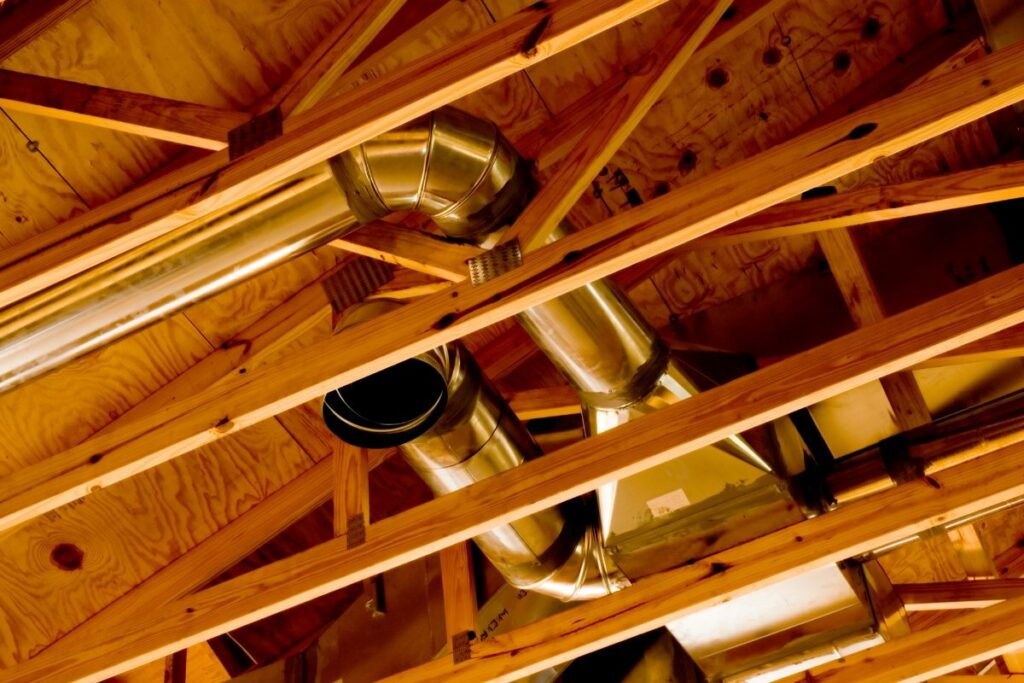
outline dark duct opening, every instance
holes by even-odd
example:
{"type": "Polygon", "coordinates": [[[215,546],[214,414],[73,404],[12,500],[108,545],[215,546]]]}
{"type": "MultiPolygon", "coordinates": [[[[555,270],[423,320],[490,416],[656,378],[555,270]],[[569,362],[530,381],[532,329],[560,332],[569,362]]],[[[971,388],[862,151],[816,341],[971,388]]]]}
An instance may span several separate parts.
{"type": "Polygon", "coordinates": [[[447,403],[447,380],[437,367],[419,358],[412,358],[331,392],[324,397],[323,416],[329,429],[342,440],[366,448],[386,448],[401,445],[421,435],[431,427],[441,415],[447,403]]]}

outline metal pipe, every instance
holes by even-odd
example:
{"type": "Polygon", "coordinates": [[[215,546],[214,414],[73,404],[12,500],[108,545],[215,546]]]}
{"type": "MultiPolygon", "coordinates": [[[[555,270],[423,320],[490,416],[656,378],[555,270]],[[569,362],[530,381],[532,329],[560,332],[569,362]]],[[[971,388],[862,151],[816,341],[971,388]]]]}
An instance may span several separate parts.
{"type": "MultiPolygon", "coordinates": [[[[454,344],[433,350],[327,394],[324,403],[324,420],[335,434],[357,445],[380,448],[397,445],[405,458],[436,495],[443,495],[517,466],[541,454],[534,441],[464,347],[454,344]]],[[[473,538],[477,545],[511,585],[568,601],[594,598],[609,594],[627,583],[605,552],[593,515],[585,509],[586,501],[575,500],[497,527],[473,538]]],[[[357,306],[342,322],[346,327],[400,306],[400,301],[377,300],[357,306]]]]}
{"type": "MultiPolygon", "coordinates": [[[[406,459],[438,496],[518,466],[541,451],[462,345],[449,345],[409,360],[328,394],[324,403],[324,420],[339,437],[366,447],[398,446],[406,459]]],[[[380,136],[333,159],[331,165],[359,221],[365,223],[398,211],[416,210],[427,214],[451,237],[478,243],[513,220],[529,197],[529,170],[492,124],[448,107],[401,128],[380,136]]],[[[579,500],[531,515],[480,535],[474,540],[511,585],[570,601],[598,597],[619,589],[626,581],[607,555],[594,514],[580,508],[587,504],[579,500]]],[[[347,326],[398,304],[379,301],[359,307],[344,320],[347,326]]]]}
{"type": "MultiPolygon", "coordinates": [[[[415,358],[327,395],[324,405],[324,421],[342,438],[364,446],[396,445],[435,492],[440,496],[517,465],[539,453],[534,443],[461,346],[450,346],[415,358]]],[[[533,194],[529,169],[492,124],[446,107],[406,126],[382,135],[331,160],[331,165],[359,222],[369,222],[398,211],[426,212],[450,238],[485,244],[512,221],[533,194]]],[[[599,280],[520,314],[520,323],[580,392],[591,433],[596,433],[692,395],[696,389],[625,294],[611,280],[599,280]]],[[[579,512],[553,508],[480,536],[475,541],[511,584],[569,600],[605,595],[624,581],[605,552],[598,524],[580,524],[579,512]]],[[[768,472],[771,467],[736,436],[732,451],[768,472]]],[[[568,232],[564,226],[552,239],[568,232]]]]}
{"type": "MultiPolygon", "coordinates": [[[[371,222],[398,211],[415,210],[429,214],[448,237],[480,244],[492,242],[496,232],[510,224],[532,196],[533,184],[529,168],[493,124],[450,108],[442,108],[428,118],[382,135],[333,159],[331,164],[360,222],[371,222]]],[[[580,393],[588,433],[599,433],[695,394],[696,388],[670,354],[666,346],[617,285],[609,279],[600,279],[521,313],[518,318],[526,331],[580,393]]],[[[723,445],[732,454],[769,473],[772,467],[737,435],[723,445]]],[[[549,238],[552,242],[571,231],[565,223],[549,238]]]]}
{"type": "Polygon", "coordinates": [[[359,226],[325,164],[273,188],[258,199],[229,208],[218,215],[187,224],[62,283],[0,311],[0,393],[169,316],[190,305],[334,239],[359,226]]]}

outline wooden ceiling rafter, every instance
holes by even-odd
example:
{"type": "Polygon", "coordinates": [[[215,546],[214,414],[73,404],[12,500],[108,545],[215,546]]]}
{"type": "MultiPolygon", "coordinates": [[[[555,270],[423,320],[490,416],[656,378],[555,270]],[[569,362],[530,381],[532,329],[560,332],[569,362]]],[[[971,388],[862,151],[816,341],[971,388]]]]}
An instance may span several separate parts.
{"type": "Polygon", "coordinates": [[[90,441],[6,478],[0,508],[2,526],[9,526],[181,454],[428,349],[453,340],[655,254],[671,249],[749,214],[873,161],[880,154],[890,154],[1024,98],[1024,45],[998,52],[961,70],[891,98],[851,116],[773,148],[709,178],[671,192],[648,203],[529,253],[522,266],[475,288],[466,282],[369,322],[355,331],[344,331],[281,362],[207,390],[112,434],[90,441]],[[704,183],[717,189],[706,193],[704,183]]]}
{"type": "MultiPolygon", "coordinates": [[[[981,510],[995,501],[1013,499],[1024,484],[1024,474],[1001,486],[988,486],[983,476],[996,476],[1002,461],[1024,463],[1024,449],[1016,448],[1001,455],[979,460],[940,474],[941,496],[926,482],[919,481],[879,494],[700,559],[689,565],[644,578],[628,589],[472,645],[472,659],[457,665],[442,658],[384,680],[390,683],[440,681],[514,680],[562,661],[571,660],[778,581],[851,557],[931,527],[937,522],[981,510]],[[890,510],[888,515],[871,514],[878,509],[890,510]]],[[[866,657],[884,646],[866,651],[866,657]]],[[[789,680],[804,681],[803,674],[789,680]]]]}
{"type": "Polygon", "coordinates": [[[603,104],[603,118],[597,124],[592,120],[585,124],[586,130],[577,136],[574,130],[567,133],[568,137],[577,138],[559,164],[542,183],[538,191],[501,237],[502,242],[519,241],[521,250],[532,251],[549,241],[573,206],[606,164],[685,66],[727,8],[731,0],[694,0],[681,9],[675,23],[658,46],[652,48],[645,63],[628,76],[620,89],[603,104]]]}
{"type": "MultiPolygon", "coordinates": [[[[854,323],[860,327],[880,322],[886,315],[881,297],[857,244],[847,228],[822,232],[817,238],[854,323]]],[[[908,370],[881,377],[880,381],[891,408],[894,421],[901,432],[926,424],[931,421],[931,415],[922,393],[912,373],[908,370]]]]}
{"type": "Polygon", "coordinates": [[[463,541],[440,550],[440,558],[446,634],[451,656],[462,657],[475,628],[478,609],[475,579],[470,541],[463,541]]]}
{"type": "Polygon", "coordinates": [[[210,150],[227,148],[229,132],[251,119],[246,113],[126,91],[0,69],[0,106],[9,111],[20,112],[94,126],[210,150]]]}
{"type": "MultiPolygon", "coordinates": [[[[156,96],[0,69],[0,106],[9,110],[78,123],[214,151],[228,147],[229,133],[252,120],[252,114],[156,96]]],[[[274,92],[264,110],[278,108],[284,118],[307,109],[329,92],[335,82],[357,59],[404,4],[404,0],[366,0],[346,14],[345,18],[294,73],[288,81],[274,92]]],[[[62,10],[45,24],[44,29],[83,2],[71,3],[40,2],[27,3],[42,7],[48,4],[62,10]]],[[[0,45],[0,62],[4,50],[0,45]]]]}
{"type": "MultiPolygon", "coordinates": [[[[993,658],[1024,647],[1024,598],[1018,597],[992,606],[964,613],[940,624],[913,633],[907,637],[893,640],[862,652],[846,656],[841,663],[812,669],[805,674],[820,683],[885,683],[896,680],[912,683],[942,679],[936,677],[959,669],[979,661],[993,658]]],[[[789,683],[807,680],[802,676],[783,679],[789,683]]],[[[972,680],[985,681],[987,677],[977,677],[972,680]]]]}
{"type": "Polygon", "coordinates": [[[369,488],[369,463],[371,456],[368,450],[335,439],[332,457],[333,473],[332,497],[334,502],[333,519],[335,537],[343,537],[348,548],[353,548],[364,541],[365,527],[370,523],[369,488]]]}
{"type": "Polygon", "coordinates": [[[375,221],[333,241],[331,245],[346,251],[386,262],[453,282],[460,282],[468,278],[467,260],[483,253],[483,249],[467,244],[452,242],[416,229],[396,225],[383,221],[375,221]]]}
{"type": "MultiPolygon", "coordinates": [[[[496,670],[517,675],[583,654],[659,626],[682,615],[804,570],[827,564],[907,537],[946,521],[976,513],[1024,494],[1024,449],[1014,446],[935,475],[941,489],[921,480],[862,499],[837,510],[652,577],[607,598],[583,604],[566,613],[474,646],[476,655],[455,670],[449,660],[438,660],[414,670],[423,675],[402,680],[453,680],[454,673],[467,671],[467,681],[488,678],[496,670]],[[887,515],[869,514],[878,509],[887,509],[887,515]]],[[[502,498],[510,479],[521,479],[523,469],[536,470],[566,451],[586,449],[571,447],[369,526],[366,543],[346,551],[344,539],[334,540],[170,604],[135,622],[88,651],[52,650],[4,672],[3,680],[17,683],[39,680],[40,674],[97,680],[265,615],[468,538],[480,530],[568,497],[551,493],[561,482],[547,478],[535,496],[516,485],[511,498],[502,498]],[[473,500],[490,500],[488,513],[465,503],[473,500]],[[493,490],[494,499],[483,497],[484,490],[493,490]]],[[[702,394],[677,406],[692,404],[708,394],[702,394]]],[[[641,422],[658,422],[659,413],[641,422]]],[[[863,329],[850,336],[865,337],[863,329]]]]}
{"type": "Polygon", "coordinates": [[[404,5],[406,0],[361,0],[345,14],[345,18],[317,46],[282,86],[277,89],[268,103],[256,108],[258,112],[277,108],[284,120],[307,110],[330,93],[336,82],[357,60],[404,5]]]}
{"type": "Polygon", "coordinates": [[[923,363],[917,367],[938,367],[953,364],[1024,357],[1024,327],[1014,326],[962,347],[949,353],[938,356],[923,363]]]}
{"type": "Polygon", "coordinates": [[[660,5],[668,0],[564,0],[554,5],[536,5],[381,78],[323,102],[285,122],[283,134],[254,151],[231,162],[227,151],[215,152],[139,186],[109,202],[4,251],[0,263],[0,306],[12,303],[190,221],[216,211],[259,192],[338,153],[543,60],[660,5]]]}
{"type": "Polygon", "coordinates": [[[0,11],[0,64],[18,50],[89,2],[91,0],[33,0],[29,2],[19,2],[0,11]]]}
{"type": "MultiPolygon", "coordinates": [[[[538,170],[542,175],[552,171],[579,140],[592,126],[596,113],[630,81],[631,75],[645,68],[642,62],[623,66],[615,76],[601,84],[589,93],[568,105],[550,120],[523,135],[517,142],[517,147],[523,155],[534,160],[538,170]]],[[[730,5],[727,11],[700,44],[690,61],[694,63],[701,61],[746,32],[784,4],[784,0],[738,0],[730,5]]]]}
{"type": "MultiPolygon", "coordinates": [[[[561,404],[566,402],[567,401],[561,401],[554,410],[562,411],[566,410],[570,410],[567,408],[563,406],[565,405],[561,404]]],[[[578,407],[574,409],[574,410],[578,410],[578,407]]],[[[455,280],[454,278],[451,280],[455,280]]]]}
{"type": "Polygon", "coordinates": [[[926,611],[952,609],[981,609],[1009,599],[1024,597],[1024,579],[1017,578],[1005,579],[994,578],[985,580],[972,580],[945,582],[897,584],[893,587],[908,611],[926,611]]]}
{"type": "Polygon", "coordinates": [[[817,197],[781,203],[701,239],[693,247],[716,246],[754,240],[765,240],[867,225],[873,223],[983,205],[995,202],[1024,198],[1024,162],[1015,161],[894,184],[869,187],[817,197]]]}

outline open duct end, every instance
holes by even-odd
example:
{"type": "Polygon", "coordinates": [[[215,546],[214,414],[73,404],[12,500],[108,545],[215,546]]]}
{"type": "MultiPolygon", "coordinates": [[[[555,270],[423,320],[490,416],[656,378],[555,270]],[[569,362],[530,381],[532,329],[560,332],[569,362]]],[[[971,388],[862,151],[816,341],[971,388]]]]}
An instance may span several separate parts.
{"type": "MultiPolygon", "coordinates": [[[[448,404],[449,392],[449,357],[445,348],[434,352],[414,357],[327,393],[322,404],[323,419],[328,428],[343,441],[364,448],[388,448],[400,446],[422,435],[438,422],[448,404]]],[[[402,302],[388,299],[380,299],[355,305],[344,315],[340,326],[343,330],[402,307],[402,302]]]]}
{"type": "Polygon", "coordinates": [[[331,392],[324,397],[323,416],[327,427],[342,440],[366,448],[386,448],[399,446],[423,434],[437,422],[447,405],[448,391],[443,369],[423,358],[412,358],[331,392]]]}

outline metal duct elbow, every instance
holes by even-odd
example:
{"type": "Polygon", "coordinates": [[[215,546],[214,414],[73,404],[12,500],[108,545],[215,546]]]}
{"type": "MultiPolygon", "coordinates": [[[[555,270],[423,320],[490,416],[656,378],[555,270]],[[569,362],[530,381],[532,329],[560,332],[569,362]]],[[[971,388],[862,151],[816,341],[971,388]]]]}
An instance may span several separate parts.
{"type": "Polygon", "coordinates": [[[341,236],[376,217],[398,210],[416,209],[431,214],[451,235],[472,240],[500,225],[517,212],[524,195],[518,184],[529,177],[518,168],[522,163],[492,125],[448,107],[368,142],[330,162],[335,174],[323,163],[261,194],[183,226],[0,311],[0,393],[176,313],[188,306],[341,236]]]}
{"type": "MultiPolygon", "coordinates": [[[[404,127],[379,136],[333,159],[331,165],[357,217],[365,223],[397,211],[414,210],[430,215],[438,226],[451,238],[483,244],[494,232],[510,224],[534,194],[529,162],[522,160],[493,124],[447,106],[404,127]]],[[[518,319],[528,333],[580,393],[589,434],[598,433],[693,395],[697,389],[671,357],[666,346],[617,285],[609,279],[601,279],[520,313],[518,319]]],[[[737,436],[726,447],[738,457],[767,472],[772,468],[737,436]]],[[[553,242],[571,231],[565,223],[549,238],[553,242]]]]}
{"type": "MultiPolygon", "coordinates": [[[[404,457],[436,495],[444,495],[518,466],[541,453],[503,398],[485,378],[472,356],[461,345],[453,344],[428,352],[327,394],[323,408],[325,422],[338,437],[364,447],[398,446],[404,457]]],[[[625,586],[625,580],[606,553],[592,510],[585,509],[587,501],[576,500],[500,526],[474,538],[475,543],[511,585],[568,601],[597,598],[625,586]]],[[[380,300],[359,306],[342,322],[347,326],[401,305],[397,302],[380,300]]]]}
{"type": "MultiPolygon", "coordinates": [[[[369,447],[399,446],[405,457],[438,496],[517,466],[540,451],[462,346],[453,345],[410,360],[328,394],[324,403],[324,419],[334,432],[347,441],[369,447]]],[[[528,163],[521,160],[492,124],[450,108],[445,108],[349,150],[330,163],[356,217],[364,224],[397,211],[418,211],[429,215],[449,237],[479,243],[512,222],[533,195],[528,163]]],[[[666,347],[614,282],[599,280],[526,311],[518,317],[530,335],[580,392],[592,434],[696,393],[693,386],[671,358],[666,347]]],[[[494,530],[474,540],[512,585],[570,600],[606,595],[624,581],[607,556],[595,514],[562,505],[494,530]]],[[[365,306],[355,318],[371,314],[365,306]]],[[[769,468],[751,452],[760,467],[769,468]]]]}
{"type": "Polygon", "coordinates": [[[357,219],[366,223],[398,211],[417,211],[429,215],[448,236],[464,241],[479,241],[519,212],[529,196],[529,170],[492,123],[449,107],[444,107],[395,130],[383,134],[332,159],[331,164],[357,219]]]}

